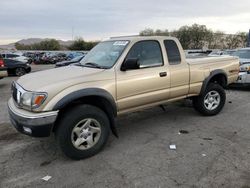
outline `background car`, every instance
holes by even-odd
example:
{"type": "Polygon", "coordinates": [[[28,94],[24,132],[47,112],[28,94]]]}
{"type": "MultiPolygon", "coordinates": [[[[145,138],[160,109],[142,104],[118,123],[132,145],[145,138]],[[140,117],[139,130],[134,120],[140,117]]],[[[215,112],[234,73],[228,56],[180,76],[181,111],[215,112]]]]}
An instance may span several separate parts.
{"type": "Polygon", "coordinates": [[[232,54],[235,56],[239,57],[240,61],[240,70],[238,79],[236,83],[246,85],[250,85],[250,48],[244,48],[240,49],[232,54]]]}
{"type": "Polygon", "coordinates": [[[223,55],[228,55],[233,56],[234,53],[238,51],[236,49],[232,49],[230,50],[225,50],[223,51],[223,55]]]}
{"type": "Polygon", "coordinates": [[[86,55],[81,55],[83,56],[78,56],[72,59],[72,60],[57,62],[55,65],[55,67],[59,67],[66,66],[71,64],[80,62],[84,57],[86,55]]]}
{"type": "Polygon", "coordinates": [[[226,55],[232,56],[237,50],[215,50],[211,52],[208,56],[210,57],[214,57],[226,55]]]}
{"type": "Polygon", "coordinates": [[[70,60],[74,58],[79,56],[86,55],[86,53],[84,52],[71,52],[67,54],[67,59],[70,60]]]}
{"type": "Polygon", "coordinates": [[[1,56],[0,54],[0,79],[2,79],[4,77],[8,76],[7,71],[7,69],[5,65],[2,57],[1,56]]]}
{"type": "Polygon", "coordinates": [[[240,59],[240,63],[241,65],[245,64],[249,64],[250,62],[250,48],[243,48],[241,49],[240,49],[234,53],[232,54],[235,56],[239,57],[240,59]]]}
{"type": "Polygon", "coordinates": [[[11,59],[23,62],[23,63],[27,63],[29,59],[29,58],[26,57],[20,54],[10,53],[3,53],[1,54],[4,59],[6,58],[7,59],[11,59]]]}
{"type": "Polygon", "coordinates": [[[6,59],[5,57],[4,61],[4,65],[6,66],[8,74],[9,75],[21,76],[27,73],[31,72],[31,68],[29,64],[27,63],[23,63],[23,62],[11,59],[6,59]]]}

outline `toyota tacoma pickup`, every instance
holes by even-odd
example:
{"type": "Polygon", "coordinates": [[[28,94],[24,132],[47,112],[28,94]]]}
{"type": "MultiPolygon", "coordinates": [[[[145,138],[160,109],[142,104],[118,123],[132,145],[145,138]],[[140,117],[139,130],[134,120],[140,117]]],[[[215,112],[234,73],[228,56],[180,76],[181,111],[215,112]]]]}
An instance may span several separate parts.
{"type": "Polygon", "coordinates": [[[9,113],[11,122],[17,130],[24,134],[36,137],[46,137],[54,133],[57,141],[64,154],[73,159],[82,159],[95,155],[103,148],[108,139],[110,132],[117,136],[116,123],[116,117],[122,114],[128,113],[186,98],[192,99],[194,108],[203,115],[210,116],[218,114],[225,104],[226,96],[224,89],[227,85],[236,81],[239,70],[239,59],[234,57],[217,57],[186,59],[181,44],[176,38],[168,37],[137,37],[117,37],[101,42],[96,46],[77,64],[70,66],[33,73],[21,77],[12,84],[12,96],[8,102],[9,113]]]}

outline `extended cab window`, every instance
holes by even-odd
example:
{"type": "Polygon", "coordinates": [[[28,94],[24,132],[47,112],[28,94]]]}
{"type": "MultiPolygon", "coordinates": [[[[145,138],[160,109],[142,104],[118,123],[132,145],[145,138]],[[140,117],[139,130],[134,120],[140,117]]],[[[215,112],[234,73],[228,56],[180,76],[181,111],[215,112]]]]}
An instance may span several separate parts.
{"type": "Polygon", "coordinates": [[[168,58],[169,64],[172,65],[179,64],[181,63],[181,59],[180,52],[176,43],[174,40],[165,40],[164,43],[166,50],[168,58]]]}
{"type": "Polygon", "coordinates": [[[140,41],[133,45],[133,46],[130,50],[127,56],[127,59],[138,59],[141,68],[148,67],[160,66],[163,65],[163,60],[160,46],[158,42],[156,41],[140,41]]]}

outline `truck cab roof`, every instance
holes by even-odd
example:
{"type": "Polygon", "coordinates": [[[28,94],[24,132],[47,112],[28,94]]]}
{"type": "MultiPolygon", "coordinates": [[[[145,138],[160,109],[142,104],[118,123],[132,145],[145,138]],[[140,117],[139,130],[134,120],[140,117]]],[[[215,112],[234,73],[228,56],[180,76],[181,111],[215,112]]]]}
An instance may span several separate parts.
{"type": "Polygon", "coordinates": [[[112,37],[109,39],[110,41],[117,40],[127,40],[132,41],[147,40],[166,40],[168,39],[177,40],[177,38],[168,36],[118,36],[116,37],[112,37]]]}

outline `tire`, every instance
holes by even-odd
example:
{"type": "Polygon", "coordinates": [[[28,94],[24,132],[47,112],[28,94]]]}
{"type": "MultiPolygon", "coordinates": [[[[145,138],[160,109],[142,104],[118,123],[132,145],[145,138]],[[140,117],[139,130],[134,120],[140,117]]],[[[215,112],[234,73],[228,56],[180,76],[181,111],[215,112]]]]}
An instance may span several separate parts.
{"type": "Polygon", "coordinates": [[[70,110],[66,111],[65,113],[59,121],[58,127],[55,132],[57,141],[63,153],[68,157],[75,160],[78,160],[90,157],[100,152],[106,143],[108,139],[110,132],[110,123],[108,118],[106,114],[100,109],[94,106],[90,105],[79,105],[81,106],[76,106],[70,110]]]}
{"type": "Polygon", "coordinates": [[[26,70],[24,68],[20,67],[19,67],[15,69],[15,75],[18,76],[22,76],[26,74],[26,70]]]}
{"type": "Polygon", "coordinates": [[[212,116],[218,114],[223,108],[225,104],[226,99],[226,95],[225,91],[222,86],[221,86],[218,84],[210,83],[206,89],[204,93],[203,93],[199,96],[194,98],[193,101],[193,105],[195,109],[203,115],[208,116],[212,116]]]}

